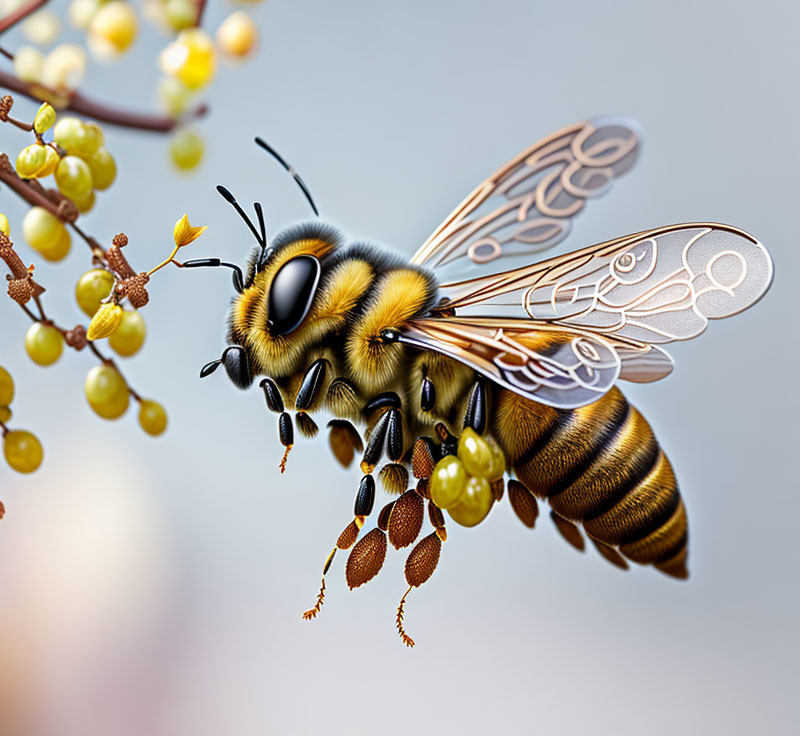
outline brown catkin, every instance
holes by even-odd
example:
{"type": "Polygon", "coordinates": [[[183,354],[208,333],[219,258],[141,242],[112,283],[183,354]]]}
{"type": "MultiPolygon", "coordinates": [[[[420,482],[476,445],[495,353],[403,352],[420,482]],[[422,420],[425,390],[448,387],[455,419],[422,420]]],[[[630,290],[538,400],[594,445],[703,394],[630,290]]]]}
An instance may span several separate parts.
{"type": "Polygon", "coordinates": [[[388,524],[388,537],[393,546],[398,549],[411,545],[418,538],[424,519],[424,501],[415,491],[411,490],[403,494],[395,503],[390,513],[388,524]]]}
{"type": "Polygon", "coordinates": [[[405,578],[409,585],[417,587],[426,582],[432,575],[438,565],[441,549],[441,539],[434,533],[422,539],[409,554],[405,566],[405,578]]]}
{"type": "Polygon", "coordinates": [[[412,470],[415,478],[428,478],[432,475],[435,463],[428,444],[423,438],[418,438],[414,445],[412,452],[412,470]]]}
{"type": "Polygon", "coordinates": [[[391,501],[384,506],[381,510],[378,517],[377,524],[379,529],[386,531],[388,528],[389,519],[393,505],[394,505],[395,501],[391,501]]]}
{"type": "Polygon", "coordinates": [[[386,535],[382,530],[375,528],[362,538],[353,548],[348,557],[345,573],[348,586],[352,589],[366,583],[378,574],[383,564],[385,558],[387,547],[386,535]]]}
{"type": "Polygon", "coordinates": [[[534,528],[538,513],[538,504],[535,497],[523,484],[516,480],[512,479],[508,481],[508,490],[509,500],[515,513],[525,526],[530,528],[534,528]]]}
{"type": "Polygon", "coordinates": [[[352,521],[342,532],[338,538],[336,546],[340,549],[346,550],[350,548],[355,542],[359,534],[360,528],[356,522],[352,521]]]}

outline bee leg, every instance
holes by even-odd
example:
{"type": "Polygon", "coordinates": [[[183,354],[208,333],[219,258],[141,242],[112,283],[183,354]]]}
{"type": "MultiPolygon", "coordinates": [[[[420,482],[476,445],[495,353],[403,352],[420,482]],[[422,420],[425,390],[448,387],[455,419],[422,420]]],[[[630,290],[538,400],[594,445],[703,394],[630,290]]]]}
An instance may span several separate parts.
{"type": "Polygon", "coordinates": [[[375,485],[374,478],[368,474],[362,477],[356,497],[354,508],[354,519],[345,528],[340,535],[334,547],[328,556],[323,568],[321,586],[314,606],[302,614],[303,620],[310,620],[316,617],[324,603],[325,591],[325,577],[330,568],[336,553],[338,549],[346,550],[354,545],[367,517],[371,514],[373,508],[375,496],[375,485]]]}
{"type": "Polygon", "coordinates": [[[279,418],[279,436],[281,443],[285,448],[283,456],[279,466],[281,473],[285,472],[288,455],[294,443],[294,432],[291,417],[288,412],[284,411],[279,418]]]}
{"type": "Polygon", "coordinates": [[[313,362],[305,372],[295,400],[296,418],[298,429],[303,436],[309,438],[316,436],[319,428],[307,412],[316,402],[319,397],[329,363],[326,359],[320,358],[313,362]]]}
{"type": "Polygon", "coordinates": [[[259,385],[262,389],[264,393],[267,406],[271,412],[282,413],[284,410],[284,404],[279,389],[273,380],[269,378],[265,378],[260,381],[259,385]]]}
{"type": "Polygon", "coordinates": [[[562,537],[571,545],[580,551],[584,551],[585,547],[585,541],[578,526],[555,512],[550,511],[551,518],[562,537]]]}
{"type": "Polygon", "coordinates": [[[368,474],[374,470],[383,453],[390,417],[390,411],[386,411],[380,417],[372,429],[372,431],[368,438],[366,448],[362,456],[361,467],[363,473],[368,474]]]}
{"type": "Polygon", "coordinates": [[[402,411],[398,408],[392,408],[387,411],[389,416],[386,440],[386,454],[391,462],[383,467],[380,472],[381,483],[388,492],[399,494],[404,493],[408,487],[409,473],[405,466],[400,462],[403,458],[405,449],[402,411]]]}
{"type": "Polygon", "coordinates": [[[485,384],[482,378],[478,378],[472,386],[469,397],[463,425],[465,429],[469,427],[479,434],[483,434],[486,429],[488,417],[487,406],[486,391],[485,384]]]}

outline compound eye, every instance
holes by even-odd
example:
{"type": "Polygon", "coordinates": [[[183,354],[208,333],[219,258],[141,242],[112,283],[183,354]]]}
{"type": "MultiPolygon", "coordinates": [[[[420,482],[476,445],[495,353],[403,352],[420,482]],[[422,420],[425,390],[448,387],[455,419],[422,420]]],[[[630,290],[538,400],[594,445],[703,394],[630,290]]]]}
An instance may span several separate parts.
{"type": "Polygon", "coordinates": [[[271,335],[285,335],[296,329],[306,316],[311,306],[321,274],[321,264],[316,257],[308,255],[300,255],[289,260],[278,270],[271,283],[268,299],[268,318],[267,325],[271,335]]]}

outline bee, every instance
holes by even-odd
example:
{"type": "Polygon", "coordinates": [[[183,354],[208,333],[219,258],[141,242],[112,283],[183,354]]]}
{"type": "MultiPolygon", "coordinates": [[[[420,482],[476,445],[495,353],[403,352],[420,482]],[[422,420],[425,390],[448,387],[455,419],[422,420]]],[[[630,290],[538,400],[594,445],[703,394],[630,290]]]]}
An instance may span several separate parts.
{"type": "MultiPolygon", "coordinates": [[[[404,567],[408,588],[397,609],[396,624],[404,643],[414,646],[402,625],[407,594],[432,576],[447,536],[444,512],[466,527],[479,523],[505,494],[524,525],[534,527],[540,501],[548,502],[556,527],[573,546],[584,549],[582,529],[603,557],[623,569],[631,560],[676,578],[687,578],[687,517],[673,469],[648,423],[616,387],[619,380],[647,383],[668,376],[674,364],[662,345],[699,336],[711,320],[732,316],[755,304],[769,288],[774,268],[763,244],[736,227],[708,222],[657,227],[540,261],[533,257],[561,242],[588,201],[605,193],[638,157],[641,135],[636,124],[626,118],[602,117],[571,125],[531,145],[478,186],[443,222],[408,261],[365,243],[347,244],[337,230],[317,220],[289,228],[268,242],[261,204],[254,204],[258,228],[227,189],[217,188],[243,219],[257,243],[245,272],[216,258],[187,261],[184,266],[231,267],[236,295],[231,305],[227,345],[220,358],[202,367],[201,378],[223,365],[234,386],[246,390],[258,379],[269,410],[277,413],[283,473],[296,436],[313,437],[320,431],[312,415],[324,410],[334,417],[327,426],[333,455],[347,468],[359,454],[361,475],[352,516],[326,561],[316,605],[302,615],[314,619],[324,602],[326,576],[337,550],[350,550],[345,572],[350,589],[371,580],[381,569],[389,541],[397,550],[415,544],[404,567]],[[376,471],[383,488],[395,497],[378,513],[374,528],[361,535],[376,500],[376,471]],[[420,540],[426,508],[432,532],[420,540]]],[[[275,150],[258,137],[255,141],[291,173],[317,217],[319,212],[304,181],[275,150]]]]}

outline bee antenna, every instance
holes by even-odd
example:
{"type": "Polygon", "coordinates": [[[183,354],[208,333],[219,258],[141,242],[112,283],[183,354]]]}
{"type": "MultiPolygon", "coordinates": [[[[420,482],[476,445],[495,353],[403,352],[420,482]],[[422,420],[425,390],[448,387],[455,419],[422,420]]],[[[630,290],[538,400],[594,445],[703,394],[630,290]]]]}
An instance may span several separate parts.
{"type": "Polygon", "coordinates": [[[261,232],[262,251],[266,249],[267,245],[267,236],[264,216],[262,206],[260,202],[255,202],[254,205],[257,215],[261,232]]]}
{"type": "Polygon", "coordinates": [[[309,190],[303,180],[290,164],[275,150],[261,138],[257,136],[255,139],[256,144],[269,153],[286,171],[290,173],[305,196],[315,215],[319,217],[319,213],[309,190]]]}
{"type": "MultiPolygon", "coordinates": [[[[229,190],[223,186],[219,185],[215,188],[223,198],[230,203],[246,223],[263,250],[266,246],[265,228],[263,224],[263,213],[259,217],[262,227],[262,234],[259,234],[252,222],[229,190]]],[[[258,213],[260,205],[257,210],[258,213]]]]}

